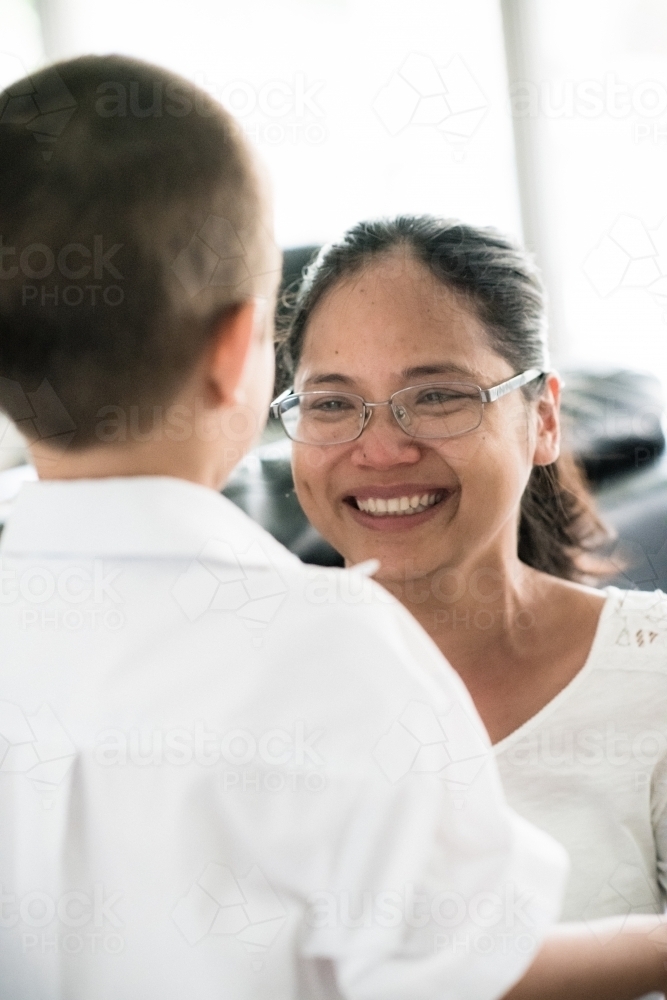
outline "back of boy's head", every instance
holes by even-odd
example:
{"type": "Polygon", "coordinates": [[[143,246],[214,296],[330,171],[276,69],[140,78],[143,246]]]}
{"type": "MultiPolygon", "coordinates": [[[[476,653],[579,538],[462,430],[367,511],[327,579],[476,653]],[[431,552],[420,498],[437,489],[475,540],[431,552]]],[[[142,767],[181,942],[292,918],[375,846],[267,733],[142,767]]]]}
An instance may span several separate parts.
{"type": "Polygon", "coordinates": [[[103,416],[120,411],[143,425],[172,400],[204,351],[208,338],[230,308],[257,295],[272,295],[278,263],[268,229],[267,204],[251,153],[232,118],[203,91],[163,69],[121,56],[79,58],[50,67],[7,88],[0,99],[0,406],[31,439],[65,440],[75,449],[104,442],[103,416]]]}

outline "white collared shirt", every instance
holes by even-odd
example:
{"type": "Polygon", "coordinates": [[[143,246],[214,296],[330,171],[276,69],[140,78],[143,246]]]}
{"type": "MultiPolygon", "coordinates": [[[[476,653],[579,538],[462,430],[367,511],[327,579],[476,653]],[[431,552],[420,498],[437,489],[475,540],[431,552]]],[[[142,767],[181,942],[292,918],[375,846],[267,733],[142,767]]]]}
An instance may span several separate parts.
{"type": "Polygon", "coordinates": [[[485,732],[463,685],[419,626],[385,591],[357,572],[306,567],[228,501],[205,487],[166,477],[26,483],[19,495],[0,545],[0,997],[8,1000],[143,1000],[147,997],[246,1000],[498,998],[522,975],[559,908],[566,863],[561,847],[511,812],[505,804],[485,732]]]}

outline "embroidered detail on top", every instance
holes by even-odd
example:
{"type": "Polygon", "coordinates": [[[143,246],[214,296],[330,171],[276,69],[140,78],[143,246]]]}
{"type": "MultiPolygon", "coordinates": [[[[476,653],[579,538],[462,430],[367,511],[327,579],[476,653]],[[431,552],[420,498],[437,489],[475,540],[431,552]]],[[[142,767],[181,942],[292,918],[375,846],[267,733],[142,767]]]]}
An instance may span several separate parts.
{"type": "Polygon", "coordinates": [[[656,639],[660,638],[661,633],[656,631],[641,628],[631,631],[626,625],[619,634],[616,640],[616,645],[625,646],[634,645],[641,647],[654,643],[656,639]]]}

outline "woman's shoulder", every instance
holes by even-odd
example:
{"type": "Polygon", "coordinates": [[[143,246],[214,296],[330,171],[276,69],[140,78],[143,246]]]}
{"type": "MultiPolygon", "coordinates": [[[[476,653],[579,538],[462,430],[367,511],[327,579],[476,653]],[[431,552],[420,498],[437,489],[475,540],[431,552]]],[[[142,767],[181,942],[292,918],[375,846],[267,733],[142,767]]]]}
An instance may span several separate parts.
{"type": "Polygon", "coordinates": [[[667,594],[659,590],[646,591],[642,590],[626,590],[613,586],[608,586],[600,592],[605,595],[611,611],[616,616],[620,615],[644,617],[667,632],[667,594]]]}
{"type": "Polygon", "coordinates": [[[623,590],[611,585],[602,591],[607,596],[600,623],[600,637],[602,649],[606,655],[599,663],[603,666],[624,669],[649,669],[667,673],[667,595],[661,591],[623,590]]]}

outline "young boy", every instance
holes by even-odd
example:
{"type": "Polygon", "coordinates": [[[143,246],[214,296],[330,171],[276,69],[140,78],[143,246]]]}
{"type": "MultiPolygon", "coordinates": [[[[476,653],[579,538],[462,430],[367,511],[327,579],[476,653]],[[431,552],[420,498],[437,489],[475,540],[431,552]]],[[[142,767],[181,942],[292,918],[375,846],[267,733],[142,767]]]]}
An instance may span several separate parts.
{"type": "Polygon", "coordinates": [[[25,433],[40,481],[24,486],[2,537],[0,671],[0,997],[80,1000],[167,998],[494,998],[511,989],[514,997],[571,995],[572,986],[596,984],[619,998],[661,985],[662,967],[641,924],[631,942],[621,933],[606,948],[589,933],[567,947],[548,943],[533,962],[558,908],[565,861],[557,844],[513,816],[503,802],[485,734],[464,687],[408,613],[357,571],[309,571],[217,492],[230,471],[261,434],[273,382],[272,315],[279,270],[264,187],[248,148],[228,115],[207,96],[166,71],[120,57],[91,57],[57,65],[18,83],[0,96],[0,405],[25,433]]]}

